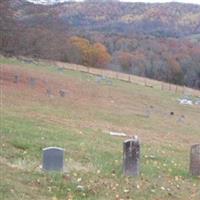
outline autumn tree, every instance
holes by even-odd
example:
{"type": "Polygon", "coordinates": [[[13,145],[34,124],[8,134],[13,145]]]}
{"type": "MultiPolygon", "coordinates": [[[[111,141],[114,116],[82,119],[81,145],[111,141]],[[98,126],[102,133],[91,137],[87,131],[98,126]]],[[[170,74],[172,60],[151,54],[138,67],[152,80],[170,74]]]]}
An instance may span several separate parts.
{"type": "Polygon", "coordinates": [[[87,66],[100,67],[104,67],[110,62],[111,58],[111,57],[106,48],[103,44],[99,43],[97,43],[91,44],[90,41],[84,38],[74,36],[70,38],[70,43],[71,47],[68,53],[68,59],[71,63],[72,62],[79,64],[82,64],[87,66]]]}
{"type": "Polygon", "coordinates": [[[131,53],[127,52],[119,52],[117,56],[117,59],[120,65],[125,71],[129,71],[131,68],[133,64],[133,55],[131,53]]]}
{"type": "Polygon", "coordinates": [[[68,60],[71,62],[78,64],[89,65],[89,60],[91,60],[90,55],[91,57],[91,46],[89,40],[80,37],[74,36],[72,37],[71,37],[69,41],[70,43],[70,49],[68,53],[68,60]]]}
{"type": "Polygon", "coordinates": [[[91,66],[100,67],[100,68],[105,67],[106,67],[106,66],[111,60],[111,56],[108,52],[106,47],[102,44],[100,43],[96,43],[91,46],[92,50],[91,51],[91,66]]]}
{"type": "Polygon", "coordinates": [[[178,84],[182,83],[183,77],[182,70],[180,65],[176,58],[172,56],[171,56],[167,58],[168,70],[167,75],[168,81],[175,83],[180,83],[178,84]]]}

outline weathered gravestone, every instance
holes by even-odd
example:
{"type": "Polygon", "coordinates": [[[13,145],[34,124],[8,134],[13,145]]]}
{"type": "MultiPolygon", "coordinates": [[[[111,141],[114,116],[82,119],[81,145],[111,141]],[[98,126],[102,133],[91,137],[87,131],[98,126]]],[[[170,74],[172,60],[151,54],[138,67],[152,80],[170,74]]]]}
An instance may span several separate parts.
{"type": "Polygon", "coordinates": [[[33,88],[35,87],[36,83],[36,79],[32,77],[31,77],[29,81],[30,86],[33,88]]]}
{"type": "Polygon", "coordinates": [[[42,165],[43,170],[48,171],[63,171],[64,167],[64,149],[57,147],[48,147],[43,149],[43,167],[42,165]]]}
{"type": "Polygon", "coordinates": [[[137,137],[138,136],[136,136],[131,139],[126,140],[123,144],[123,172],[125,176],[138,176],[140,171],[140,143],[137,137]]]}
{"type": "Polygon", "coordinates": [[[190,171],[193,176],[200,176],[200,144],[196,144],[191,147],[190,158],[190,171]]]}
{"type": "Polygon", "coordinates": [[[61,97],[65,97],[67,93],[67,91],[62,89],[59,91],[59,93],[61,97]]]}
{"type": "Polygon", "coordinates": [[[14,83],[17,83],[15,84],[19,83],[20,79],[20,76],[19,75],[15,75],[14,78],[14,83]]]}
{"type": "Polygon", "coordinates": [[[58,71],[62,73],[64,71],[64,67],[60,67],[59,66],[58,71]]]}
{"type": "Polygon", "coordinates": [[[47,89],[46,90],[48,98],[49,97],[51,97],[52,93],[50,88],[49,88],[47,89]]]}

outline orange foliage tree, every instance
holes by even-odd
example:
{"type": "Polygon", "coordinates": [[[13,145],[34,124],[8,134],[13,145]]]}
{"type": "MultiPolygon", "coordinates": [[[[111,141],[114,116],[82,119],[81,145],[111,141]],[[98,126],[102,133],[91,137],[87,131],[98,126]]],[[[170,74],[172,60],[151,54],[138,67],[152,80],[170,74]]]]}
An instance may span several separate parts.
{"type": "Polygon", "coordinates": [[[105,67],[111,60],[111,56],[108,52],[106,48],[103,44],[99,43],[96,43],[91,46],[91,53],[92,51],[91,55],[91,65],[97,67],[105,67]]]}
{"type": "Polygon", "coordinates": [[[171,56],[172,57],[168,57],[167,61],[169,70],[168,74],[169,76],[168,75],[169,80],[175,83],[179,83],[182,82],[183,76],[182,78],[183,74],[182,76],[182,71],[181,67],[179,63],[175,57],[171,56]]]}
{"type": "Polygon", "coordinates": [[[79,64],[82,64],[87,66],[100,67],[104,67],[110,62],[111,58],[111,57],[106,48],[103,44],[99,43],[97,43],[91,44],[89,40],[79,37],[74,36],[70,38],[70,43],[71,47],[68,53],[68,59],[71,63],[72,62],[79,64]]]}

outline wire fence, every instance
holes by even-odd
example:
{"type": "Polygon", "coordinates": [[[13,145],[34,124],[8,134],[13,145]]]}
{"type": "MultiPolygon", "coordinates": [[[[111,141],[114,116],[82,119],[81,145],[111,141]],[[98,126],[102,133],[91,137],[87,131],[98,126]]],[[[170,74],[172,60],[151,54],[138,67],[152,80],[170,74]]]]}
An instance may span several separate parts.
{"type": "Polygon", "coordinates": [[[186,95],[190,95],[200,97],[200,90],[197,90],[183,86],[173,84],[159,81],[151,79],[145,77],[141,77],[137,76],[109,70],[93,68],[79,65],[73,64],[64,63],[60,62],[55,62],[54,65],[58,66],[56,67],[61,67],[65,69],[73,70],[77,71],[84,72],[99,76],[103,76],[109,78],[116,79],[144,86],[158,89],[168,91],[170,91],[174,93],[186,95]]]}
{"type": "Polygon", "coordinates": [[[101,69],[89,67],[84,66],[75,64],[67,63],[56,61],[52,61],[40,59],[33,59],[20,56],[17,59],[26,63],[40,64],[44,63],[48,65],[50,64],[59,68],[61,68],[71,70],[88,73],[91,74],[98,76],[102,76],[108,78],[120,80],[128,82],[135,84],[144,86],[161,90],[166,91],[170,91],[173,93],[181,94],[184,95],[200,97],[200,90],[193,89],[188,87],[164,82],[151,79],[134,75],[113,71],[105,69],[101,69]]]}

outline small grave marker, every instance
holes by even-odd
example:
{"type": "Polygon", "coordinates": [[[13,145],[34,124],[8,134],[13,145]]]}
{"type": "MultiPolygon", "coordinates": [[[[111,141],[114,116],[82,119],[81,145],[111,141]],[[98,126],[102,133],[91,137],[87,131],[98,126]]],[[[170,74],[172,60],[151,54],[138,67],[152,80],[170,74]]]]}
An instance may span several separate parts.
{"type": "Polygon", "coordinates": [[[17,83],[15,84],[19,83],[20,79],[20,76],[19,75],[15,75],[14,78],[14,83],[17,83]]]}
{"type": "Polygon", "coordinates": [[[194,176],[200,176],[200,144],[196,144],[191,147],[190,158],[190,173],[194,176]]]}
{"type": "Polygon", "coordinates": [[[62,89],[59,91],[59,93],[61,97],[65,97],[67,93],[67,91],[62,89]]]}
{"type": "Polygon", "coordinates": [[[96,83],[101,84],[101,83],[104,84],[108,85],[112,85],[112,80],[111,79],[106,77],[107,76],[101,75],[103,76],[97,76],[96,79],[96,83]]]}
{"type": "Polygon", "coordinates": [[[43,163],[42,167],[44,171],[63,171],[64,167],[64,149],[57,147],[48,147],[43,149],[43,163]]]}
{"type": "Polygon", "coordinates": [[[31,77],[29,81],[30,86],[33,88],[35,87],[36,83],[36,79],[32,77],[31,77]]]}
{"type": "Polygon", "coordinates": [[[137,176],[139,175],[140,167],[139,165],[140,161],[140,143],[137,137],[138,136],[136,136],[131,139],[124,141],[123,146],[123,172],[125,176],[137,176]]]}
{"type": "Polygon", "coordinates": [[[62,73],[64,71],[64,67],[60,67],[59,66],[58,71],[62,73]]]}
{"type": "Polygon", "coordinates": [[[50,88],[49,88],[47,89],[46,90],[48,98],[49,97],[51,97],[52,93],[50,88]]]}

